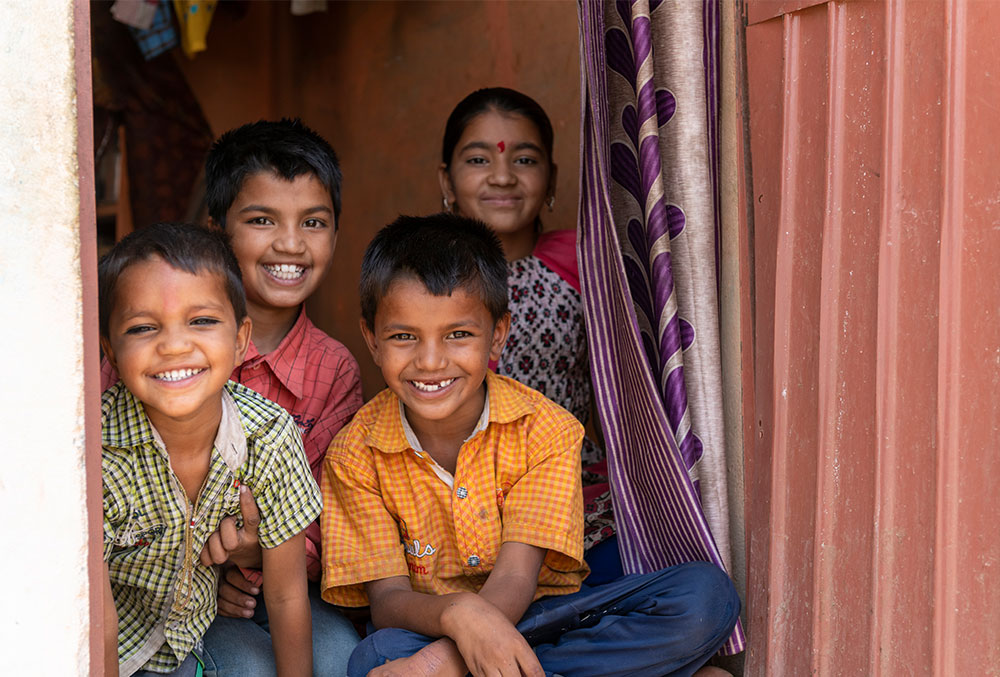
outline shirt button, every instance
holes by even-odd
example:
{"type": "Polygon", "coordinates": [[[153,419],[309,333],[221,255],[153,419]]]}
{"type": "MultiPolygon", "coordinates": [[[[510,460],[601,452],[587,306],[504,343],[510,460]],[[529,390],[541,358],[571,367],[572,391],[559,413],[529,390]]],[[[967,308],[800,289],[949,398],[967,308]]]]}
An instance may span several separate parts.
{"type": "Polygon", "coordinates": [[[468,491],[466,487],[460,487],[456,490],[456,494],[459,499],[463,499],[467,497],[468,491]]]}
{"type": "Polygon", "coordinates": [[[478,567],[480,564],[480,559],[477,555],[473,555],[468,558],[467,563],[469,567],[478,567]]]}

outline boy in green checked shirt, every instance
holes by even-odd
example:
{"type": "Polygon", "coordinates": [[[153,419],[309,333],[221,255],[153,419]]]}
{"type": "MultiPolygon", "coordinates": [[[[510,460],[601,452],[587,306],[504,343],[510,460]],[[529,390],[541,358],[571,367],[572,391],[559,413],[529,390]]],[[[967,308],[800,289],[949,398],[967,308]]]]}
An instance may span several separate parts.
{"type": "Polygon", "coordinates": [[[250,505],[247,486],[256,499],[260,515],[258,537],[263,549],[264,590],[278,675],[311,675],[312,650],[303,530],[317,518],[322,506],[294,421],[277,405],[228,379],[247,351],[251,326],[237,262],[222,234],[182,224],[158,224],[125,237],[99,264],[101,346],[122,379],[102,396],[104,559],[106,567],[105,652],[108,674],[200,675],[201,638],[216,614],[217,568],[200,564],[199,553],[224,516],[241,514],[241,505],[250,505]]]}

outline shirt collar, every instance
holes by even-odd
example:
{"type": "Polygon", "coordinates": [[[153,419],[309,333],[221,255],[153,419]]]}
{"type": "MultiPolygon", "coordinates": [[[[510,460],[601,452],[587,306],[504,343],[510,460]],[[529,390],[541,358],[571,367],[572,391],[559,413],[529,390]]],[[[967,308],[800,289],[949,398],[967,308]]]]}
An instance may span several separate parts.
{"type": "Polygon", "coordinates": [[[278,379],[297,399],[302,399],[304,392],[307,352],[302,349],[308,330],[312,323],[307,318],[304,305],[300,311],[295,323],[275,349],[262,356],[255,345],[251,340],[244,364],[257,360],[261,360],[267,364],[278,379]]]}
{"type": "MultiPolygon", "coordinates": [[[[387,390],[383,395],[386,399],[385,404],[380,407],[369,429],[367,440],[368,445],[386,453],[396,453],[411,449],[417,451],[423,451],[415,434],[405,417],[403,404],[395,394],[387,390]]],[[[470,439],[493,423],[503,424],[512,422],[535,411],[535,407],[530,398],[511,386],[507,378],[487,371],[485,383],[488,394],[482,412],[476,426],[467,439],[470,439]]]]}
{"type": "MultiPolygon", "coordinates": [[[[158,432],[149,420],[140,402],[120,381],[106,392],[102,433],[102,445],[111,448],[133,449],[146,445],[152,445],[165,452],[165,445],[158,432]]],[[[222,413],[219,427],[213,445],[227,465],[235,472],[247,458],[247,430],[231,391],[235,384],[229,382],[221,393],[222,403],[222,413]]]]}

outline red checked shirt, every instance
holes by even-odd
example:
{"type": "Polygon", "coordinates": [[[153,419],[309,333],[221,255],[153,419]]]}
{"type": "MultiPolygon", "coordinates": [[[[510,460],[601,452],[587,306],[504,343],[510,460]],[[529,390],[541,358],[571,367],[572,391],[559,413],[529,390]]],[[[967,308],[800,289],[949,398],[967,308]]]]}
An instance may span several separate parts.
{"type": "MultiPolygon", "coordinates": [[[[316,327],[308,318],[303,310],[289,332],[274,350],[264,355],[259,354],[252,341],[243,363],[233,371],[231,378],[283,407],[293,418],[302,436],[305,454],[314,477],[319,483],[325,452],[336,434],[363,404],[358,363],[346,347],[316,327]]],[[[317,520],[306,529],[307,567],[310,580],[319,580],[321,572],[320,558],[321,536],[317,520]]],[[[102,391],[119,379],[106,359],[102,365],[102,391]]]]}

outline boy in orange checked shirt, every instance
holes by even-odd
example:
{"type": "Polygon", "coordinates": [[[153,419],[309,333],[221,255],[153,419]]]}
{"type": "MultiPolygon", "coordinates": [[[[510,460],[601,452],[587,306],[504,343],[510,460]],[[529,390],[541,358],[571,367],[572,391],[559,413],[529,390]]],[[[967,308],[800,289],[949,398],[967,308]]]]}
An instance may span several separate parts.
{"type": "Polygon", "coordinates": [[[588,570],[582,560],[581,426],[574,417],[539,393],[487,369],[499,356],[509,329],[506,261],[498,241],[484,224],[445,213],[425,218],[402,217],[381,231],[369,246],[361,268],[362,333],[388,387],[361,409],[328,450],[321,485],[324,498],[323,541],[324,559],[323,598],[337,605],[370,607],[375,629],[352,653],[348,676],[429,675],[692,675],[722,646],[736,622],[741,604],[725,572],[705,562],[688,563],[650,574],[627,576],[593,588],[582,584],[588,570]]]}

